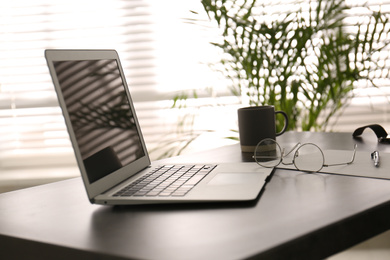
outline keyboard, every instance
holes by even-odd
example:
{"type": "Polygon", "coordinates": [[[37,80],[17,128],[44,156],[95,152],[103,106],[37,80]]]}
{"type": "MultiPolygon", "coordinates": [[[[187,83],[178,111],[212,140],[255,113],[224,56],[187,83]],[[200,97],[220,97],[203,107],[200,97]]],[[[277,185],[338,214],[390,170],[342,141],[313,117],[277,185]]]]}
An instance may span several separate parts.
{"type": "Polygon", "coordinates": [[[216,167],[216,165],[165,165],[156,168],[147,174],[143,176],[114,194],[113,196],[119,197],[124,196],[128,197],[129,196],[139,197],[148,196],[153,197],[157,196],[161,197],[178,196],[184,196],[194,187],[216,167]]]}

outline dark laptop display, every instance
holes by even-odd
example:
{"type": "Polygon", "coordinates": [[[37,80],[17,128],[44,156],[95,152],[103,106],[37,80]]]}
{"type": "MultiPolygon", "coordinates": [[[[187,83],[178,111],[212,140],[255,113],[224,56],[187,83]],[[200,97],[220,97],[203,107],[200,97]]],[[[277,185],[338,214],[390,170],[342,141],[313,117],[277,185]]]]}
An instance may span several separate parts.
{"type": "Polygon", "coordinates": [[[99,179],[145,155],[145,152],[142,147],[138,131],[130,107],[116,60],[105,60],[79,61],[58,61],[54,62],[54,66],[57,76],[69,114],[77,142],[88,176],[89,182],[92,183],[99,179]]]}

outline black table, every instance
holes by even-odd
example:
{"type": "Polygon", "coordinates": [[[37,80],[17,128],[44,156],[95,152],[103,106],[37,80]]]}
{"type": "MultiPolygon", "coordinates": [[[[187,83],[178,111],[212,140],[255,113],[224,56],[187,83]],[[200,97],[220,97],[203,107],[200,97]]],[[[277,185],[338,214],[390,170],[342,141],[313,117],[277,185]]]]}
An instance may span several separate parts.
{"type": "MultiPolygon", "coordinates": [[[[90,205],[80,178],[72,179],[55,183],[7,193],[0,195],[0,259],[11,259],[17,257],[24,259],[238,259],[249,258],[272,259],[315,259],[327,257],[385,231],[390,228],[390,181],[377,179],[325,174],[313,174],[277,169],[258,200],[248,203],[230,203],[179,205],[156,205],[115,207],[90,205]]],[[[298,141],[315,143],[324,149],[352,149],[354,142],[358,143],[358,150],[390,152],[390,145],[377,144],[374,134],[364,133],[362,140],[354,140],[350,133],[335,133],[287,132],[276,140],[283,144],[293,144],[298,141]]],[[[175,158],[175,162],[195,161],[204,162],[238,162],[251,157],[241,153],[238,145],[232,145],[192,155],[175,158]]]]}

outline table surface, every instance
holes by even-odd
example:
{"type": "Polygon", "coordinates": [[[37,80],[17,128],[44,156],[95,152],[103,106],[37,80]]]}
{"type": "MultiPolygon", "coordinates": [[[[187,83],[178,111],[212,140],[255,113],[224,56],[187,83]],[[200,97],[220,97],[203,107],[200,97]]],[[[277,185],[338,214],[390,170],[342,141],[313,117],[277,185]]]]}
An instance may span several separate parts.
{"type": "MultiPolygon", "coordinates": [[[[0,194],[0,259],[12,257],[27,257],[31,259],[104,259],[237,259],[250,258],[273,259],[316,259],[326,257],[390,229],[390,181],[377,179],[326,174],[313,174],[277,169],[263,192],[256,201],[243,203],[226,203],[126,206],[118,207],[91,205],[88,200],[81,179],[77,178],[17,191],[0,194]]],[[[287,145],[300,141],[317,143],[322,149],[352,149],[354,143],[358,143],[358,150],[390,152],[390,145],[377,144],[375,136],[367,131],[360,140],[353,140],[351,133],[332,133],[288,132],[277,138],[278,142],[287,145]]],[[[175,158],[175,162],[185,162],[190,158],[199,162],[238,162],[247,160],[248,156],[241,153],[238,145],[232,145],[192,155],[175,158]]]]}

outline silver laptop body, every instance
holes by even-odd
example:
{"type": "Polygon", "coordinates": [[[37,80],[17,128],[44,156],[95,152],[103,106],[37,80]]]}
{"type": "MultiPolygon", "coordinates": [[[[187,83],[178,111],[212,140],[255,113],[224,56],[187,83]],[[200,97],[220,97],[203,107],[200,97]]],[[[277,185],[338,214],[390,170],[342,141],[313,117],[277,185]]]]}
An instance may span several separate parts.
{"type": "MultiPolygon", "coordinates": [[[[113,50],[45,50],[45,56],[65,121],[88,197],[91,203],[110,205],[207,202],[230,201],[248,201],[256,199],[267,181],[267,177],[271,175],[272,169],[261,168],[255,163],[208,164],[202,165],[196,164],[193,169],[208,169],[213,168],[211,172],[191,180],[193,187],[188,192],[183,192],[159,193],[130,193],[122,191],[131,184],[134,189],[137,184],[150,177],[152,171],[161,166],[150,161],[133,104],[117,52],[113,50]]],[[[192,167],[192,163],[188,161],[188,165],[178,165],[192,167]]]]}

